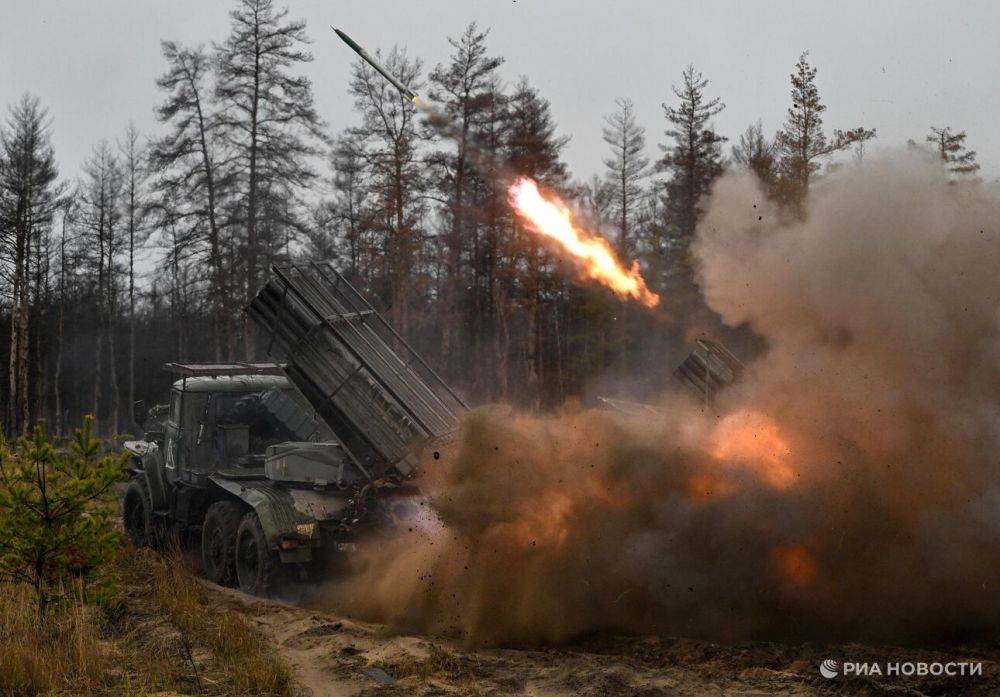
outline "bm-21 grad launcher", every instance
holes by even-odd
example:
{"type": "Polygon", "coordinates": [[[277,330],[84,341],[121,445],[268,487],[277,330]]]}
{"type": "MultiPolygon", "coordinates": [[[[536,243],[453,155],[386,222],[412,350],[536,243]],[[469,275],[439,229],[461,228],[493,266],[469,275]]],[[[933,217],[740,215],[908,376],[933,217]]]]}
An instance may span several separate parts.
{"type": "Polygon", "coordinates": [[[360,531],[395,518],[417,491],[408,481],[424,450],[453,436],[466,405],[343,277],[326,263],[272,268],[271,276],[246,309],[278,363],[169,364],[165,367],[178,379],[171,386],[169,403],[148,413],[142,403],[136,404],[136,423],[151,423],[143,439],[124,443],[134,456],[128,465],[132,477],[123,495],[123,526],[135,544],[155,543],[167,532],[185,539],[200,539],[202,571],[212,582],[237,585],[249,593],[268,594],[289,569],[309,575],[342,558],[360,531]]]}
{"type": "MultiPolygon", "coordinates": [[[[325,262],[272,268],[272,276],[248,306],[248,314],[268,340],[268,352],[282,362],[285,373],[336,436],[350,466],[356,471],[350,479],[372,482],[394,471],[403,476],[412,472],[425,446],[452,437],[466,405],[342,275],[325,262]]],[[[279,456],[282,448],[278,445],[268,459],[279,456]]]]}

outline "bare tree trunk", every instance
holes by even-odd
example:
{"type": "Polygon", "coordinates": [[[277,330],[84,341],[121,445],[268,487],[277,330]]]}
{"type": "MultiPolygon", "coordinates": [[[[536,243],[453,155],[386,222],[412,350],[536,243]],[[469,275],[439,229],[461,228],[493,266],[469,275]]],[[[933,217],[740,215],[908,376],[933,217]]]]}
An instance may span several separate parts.
{"type": "Polygon", "coordinates": [[[393,306],[398,331],[405,339],[409,334],[409,315],[407,305],[408,300],[407,283],[408,275],[413,271],[410,267],[410,255],[411,245],[408,234],[404,232],[403,189],[402,155],[397,149],[395,155],[394,170],[395,178],[394,185],[396,254],[393,272],[393,306]]]}
{"type": "Polygon", "coordinates": [[[124,143],[119,142],[119,149],[124,159],[127,191],[126,204],[128,240],[128,330],[127,365],[127,397],[129,408],[129,421],[130,427],[139,425],[133,423],[131,416],[131,407],[135,402],[135,371],[136,315],[135,258],[137,239],[141,232],[143,209],[143,182],[148,171],[145,152],[139,144],[139,132],[131,122],[126,130],[124,143]]]}
{"type": "Polygon", "coordinates": [[[17,207],[14,229],[14,272],[12,281],[10,347],[8,373],[9,382],[7,411],[8,431],[11,435],[22,434],[26,428],[26,420],[23,409],[27,396],[21,393],[27,380],[22,364],[27,354],[28,337],[26,331],[28,324],[27,310],[28,260],[29,252],[28,245],[29,235],[27,205],[22,199],[17,207]]]}
{"type": "Polygon", "coordinates": [[[528,261],[528,280],[530,284],[527,290],[528,300],[527,317],[528,321],[525,357],[528,393],[532,408],[537,411],[541,408],[542,386],[542,368],[541,353],[542,349],[540,311],[540,276],[538,248],[535,242],[532,238],[529,242],[528,261]]]}
{"type": "Polygon", "coordinates": [[[48,260],[49,256],[48,239],[40,236],[35,245],[35,272],[33,305],[36,309],[33,324],[34,338],[32,342],[34,374],[33,395],[31,401],[33,421],[47,418],[47,386],[50,373],[46,365],[46,359],[48,343],[42,336],[43,327],[47,324],[47,312],[49,296],[48,275],[48,260]]]}
{"type": "Polygon", "coordinates": [[[533,292],[529,300],[527,316],[528,320],[526,344],[524,354],[526,381],[531,408],[536,411],[541,407],[541,377],[539,367],[540,338],[539,334],[538,301],[537,294],[533,292]]]}
{"type": "Polygon", "coordinates": [[[64,335],[65,305],[66,218],[63,217],[62,234],[60,242],[60,264],[59,297],[56,343],[56,350],[53,385],[55,417],[55,433],[62,437],[64,430],[61,395],[61,380],[63,361],[64,335]]]}
{"type": "MultiPolygon", "coordinates": [[[[102,328],[103,322],[99,322],[96,334],[96,346],[94,360],[94,381],[91,412],[93,417],[95,431],[98,432],[99,425],[100,403],[102,380],[102,365],[103,343],[104,334],[102,328]]],[[[103,319],[103,313],[101,313],[101,319],[103,319]]]]}
{"type": "Polygon", "coordinates": [[[496,359],[497,371],[497,396],[502,402],[509,399],[509,364],[510,344],[509,329],[507,319],[506,297],[502,290],[497,288],[495,292],[494,304],[495,308],[494,351],[496,359]]]}
{"type": "Polygon", "coordinates": [[[102,379],[102,365],[105,319],[104,314],[106,310],[104,293],[105,283],[104,269],[105,217],[107,213],[105,206],[104,193],[102,188],[97,230],[98,238],[98,285],[97,289],[98,305],[98,321],[96,327],[97,340],[95,354],[95,364],[92,412],[95,432],[100,433],[101,420],[100,415],[102,379]]]}
{"type": "Polygon", "coordinates": [[[130,176],[129,227],[129,291],[128,364],[128,405],[131,414],[131,408],[135,401],[135,350],[136,328],[135,305],[135,270],[136,198],[134,172],[130,176]]]}
{"type": "MultiPolygon", "coordinates": [[[[257,289],[258,242],[257,235],[257,186],[258,124],[260,100],[260,83],[261,73],[259,48],[255,56],[253,93],[250,108],[250,123],[249,184],[247,208],[248,212],[247,229],[248,233],[247,244],[247,266],[246,299],[248,304],[253,298],[257,289]]],[[[253,360],[253,327],[247,316],[244,320],[244,360],[253,360]]],[[[259,29],[255,24],[255,32],[259,29]]]]}
{"type": "Polygon", "coordinates": [[[453,376],[459,373],[461,369],[456,360],[458,353],[458,333],[461,286],[460,256],[463,222],[465,154],[469,120],[465,119],[462,124],[462,134],[458,146],[458,155],[454,178],[452,216],[452,228],[448,244],[445,285],[445,312],[442,336],[442,354],[446,362],[446,374],[453,376]]]}
{"type": "Polygon", "coordinates": [[[175,334],[177,338],[177,355],[180,360],[186,360],[187,340],[186,342],[187,324],[185,305],[182,291],[179,264],[180,244],[177,235],[176,227],[172,226],[173,246],[171,264],[172,289],[171,296],[171,312],[176,330],[175,334]]]}
{"type": "MultiPolygon", "coordinates": [[[[120,427],[119,417],[120,411],[120,393],[118,379],[118,368],[116,364],[115,312],[113,300],[108,298],[108,310],[106,314],[106,325],[108,348],[108,357],[111,403],[111,410],[109,424],[111,430],[107,432],[108,437],[117,434],[120,427]]],[[[109,293],[113,293],[113,285],[109,283],[109,293]]]]}
{"type": "Polygon", "coordinates": [[[20,316],[20,291],[24,281],[22,277],[23,259],[23,239],[21,230],[15,230],[15,245],[14,276],[12,284],[10,338],[8,373],[7,430],[12,435],[20,433],[20,424],[18,420],[18,362],[20,354],[20,343],[21,339],[20,330],[21,325],[20,316]]]}
{"type": "Polygon", "coordinates": [[[19,290],[18,331],[19,337],[17,347],[17,409],[20,422],[20,433],[27,433],[30,422],[29,391],[29,378],[28,371],[30,350],[30,283],[29,276],[31,229],[31,216],[30,207],[25,211],[24,240],[21,267],[21,281],[19,290]]]}
{"type": "Polygon", "coordinates": [[[236,332],[229,301],[230,293],[229,282],[221,246],[220,233],[215,210],[216,200],[214,166],[209,155],[206,127],[199,100],[197,108],[199,123],[199,135],[203,166],[206,178],[206,186],[208,201],[209,242],[210,246],[209,256],[215,288],[216,340],[216,357],[221,360],[221,345],[225,345],[225,357],[230,360],[235,359],[236,347],[236,332]]]}
{"type": "Polygon", "coordinates": [[[559,315],[559,308],[562,302],[558,302],[554,304],[552,313],[553,319],[553,332],[555,343],[555,357],[556,363],[555,367],[556,377],[556,381],[559,388],[558,400],[561,401],[565,396],[567,392],[563,367],[564,362],[560,320],[559,315]]]}

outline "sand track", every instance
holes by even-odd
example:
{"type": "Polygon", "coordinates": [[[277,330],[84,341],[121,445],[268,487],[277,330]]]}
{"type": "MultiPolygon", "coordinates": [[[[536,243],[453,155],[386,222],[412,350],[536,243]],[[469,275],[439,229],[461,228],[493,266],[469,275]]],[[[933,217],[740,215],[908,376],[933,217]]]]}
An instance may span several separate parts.
{"type": "Polygon", "coordinates": [[[793,644],[750,642],[728,645],[679,638],[597,636],[565,646],[528,649],[494,648],[469,648],[452,641],[388,633],[384,627],[212,586],[220,601],[246,615],[276,646],[292,667],[305,696],[358,697],[381,695],[498,695],[611,697],[722,694],[757,695],[775,694],[798,695],[829,694],[896,695],[993,694],[1000,692],[1000,646],[963,646],[935,650],[864,646],[859,644],[828,645],[819,643],[793,644]],[[830,657],[859,661],[984,661],[983,676],[971,678],[913,677],[822,678],[818,671],[819,662],[830,657]]]}

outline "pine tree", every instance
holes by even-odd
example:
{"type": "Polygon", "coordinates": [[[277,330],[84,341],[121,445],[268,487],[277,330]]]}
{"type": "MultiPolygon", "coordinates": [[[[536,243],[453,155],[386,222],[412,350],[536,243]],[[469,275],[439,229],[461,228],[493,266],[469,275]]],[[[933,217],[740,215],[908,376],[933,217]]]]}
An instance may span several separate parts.
{"type": "MultiPolygon", "coordinates": [[[[428,185],[420,151],[428,138],[417,121],[417,114],[411,101],[390,85],[365,62],[360,59],[354,63],[350,90],[361,116],[361,124],[350,132],[369,168],[371,178],[370,199],[372,224],[380,236],[380,269],[373,269],[375,294],[389,310],[390,317],[397,330],[406,337],[409,333],[411,316],[417,304],[415,289],[421,282],[420,262],[425,240],[422,226],[425,209],[423,197],[428,185]]],[[[393,74],[413,89],[420,89],[421,60],[409,57],[404,49],[394,47],[386,58],[377,53],[377,58],[393,74]]]]}
{"type": "Polygon", "coordinates": [[[668,176],[662,192],[662,210],[666,219],[655,221],[648,229],[651,244],[662,258],[650,260],[650,267],[659,273],[654,282],[665,290],[670,312],[676,315],[687,315],[702,305],[695,282],[690,247],[699,220],[703,212],[704,200],[723,168],[722,145],[725,139],[712,128],[711,119],[726,107],[719,98],[708,98],[705,93],[709,82],[690,64],[683,72],[681,85],[672,89],[679,102],[675,107],[663,104],[669,127],[665,134],[673,141],[660,147],[664,154],[657,167],[668,176]]]}
{"type": "Polygon", "coordinates": [[[966,149],[965,141],[967,136],[964,130],[954,134],[949,127],[938,128],[932,126],[930,135],[926,136],[926,141],[934,144],[941,159],[949,171],[956,174],[971,174],[979,170],[980,166],[976,161],[976,151],[966,149]]]}
{"type": "MultiPolygon", "coordinates": [[[[260,252],[281,244],[289,219],[295,213],[280,206],[263,206],[264,201],[288,203],[296,202],[299,194],[317,175],[310,163],[324,142],[323,125],[315,109],[311,84],[308,78],[293,73],[313,56],[303,48],[309,41],[305,32],[305,21],[287,21],[288,9],[276,10],[272,0],[239,0],[238,7],[231,12],[231,32],[225,43],[217,48],[217,71],[216,96],[220,103],[219,125],[232,149],[230,163],[239,182],[244,207],[243,224],[247,232],[245,251],[245,296],[248,301],[256,294],[261,273],[260,252]],[[281,220],[262,221],[262,212],[281,214],[281,220]]],[[[251,325],[246,321],[244,331],[244,349],[248,358],[252,357],[251,325]]]]}
{"type": "Polygon", "coordinates": [[[539,95],[538,91],[529,85],[526,79],[521,79],[509,101],[509,127],[507,135],[507,164],[514,173],[535,179],[543,189],[557,190],[565,188],[568,178],[565,166],[561,160],[561,153],[569,138],[564,136],[557,136],[549,102],[539,95]]]}
{"type": "MultiPolygon", "coordinates": [[[[557,136],[548,101],[541,97],[523,78],[510,99],[507,137],[508,169],[514,174],[529,177],[539,183],[541,188],[557,192],[566,190],[568,176],[559,155],[569,138],[557,136]]],[[[523,261],[524,270],[519,275],[523,300],[525,348],[522,354],[528,403],[534,408],[539,408],[546,399],[546,385],[552,381],[546,372],[546,343],[550,333],[546,329],[547,321],[551,316],[551,302],[561,289],[561,280],[554,277],[551,267],[552,261],[540,246],[537,235],[526,231],[515,221],[519,251],[518,255],[523,261]]]]}
{"type": "Polygon", "coordinates": [[[732,149],[732,159],[734,163],[754,173],[768,190],[773,185],[776,179],[776,145],[768,140],[764,134],[761,121],[757,121],[746,129],[732,149]]]}
{"type": "Polygon", "coordinates": [[[231,187],[224,169],[225,158],[220,141],[219,117],[212,111],[210,87],[205,84],[210,77],[211,60],[202,48],[185,48],[174,42],[162,42],[162,51],[168,64],[166,72],[157,79],[157,86],[166,93],[166,100],[156,109],[160,122],[170,127],[169,132],[153,144],[150,154],[151,167],[158,172],[155,184],[158,200],[159,228],[180,223],[204,240],[214,314],[215,358],[236,358],[235,305],[239,302],[234,297],[233,269],[227,253],[227,231],[225,206],[231,187]]]}
{"type": "Polygon", "coordinates": [[[314,211],[314,224],[306,232],[305,258],[333,260],[341,272],[364,294],[369,294],[373,247],[369,239],[371,231],[367,223],[368,169],[362,153],[362,144],[358,143],[351,131],[347,130],[335,139],[330,155],[332,197],[321,201],[314,211]]]}
{"type": "Polygon", "coordinates": [[[665,133],[674,143],[660,147],[666,153],[659,163],[661,170],[668,172],[670,177],[666,187],[667,209],[685,249],[693,234],[702,210],[700,206],[702,199],[709,191],[712,184],[722,171],[721,145],[726,139],[714,131],[709,121],[726,107],[719,98],[708,99],[704,94],[709,82],[690,64],[685,70],[681,87],[674,87],[673,92],[681,102],[675,107],[662,104],[670,127],[665,133]]]}
{"type": "Polygon", "coordinates": [[[136,256],[137,246],[143,242],[146,236],[145,220],[147,212],[145,183],[148,176],[147,151],[139,142],[139,132],[131,122],[126,131],[123,141],[119,142],[119,153],[121,157],[124,177],[123,201],[126,230],[127,257],[128,333],[128,361],[127,365],[128,397],[127,403],[130,409],[135,402],[136,322],[136,256]]]}
{"type": "Polygon", "coordinates": [[[23,437],[12,446],[0,436],[0,581],[27,584],[34,592],[40,621],[45,621],[47,607],[65,595],[63,584],[72,579],[80,581],[84,589],[91,590],[100,579],[101,567],[110,560],[118,545],[118,534],[113,523],[116,508],[112,497],[105,496],[120,479],[127,457],[99,456],[101,443],[93,438],[89,417],[82,428],[77,429],[68,449],[59,449],[47,438],[41,425],[37,425],[31,438],[23,437]]]}
{"type": "Polygon", "coordinates": [[[121,165],[106,141],[101,141],[83,166],[84,178],[79,188],[81,234],[77,240],[88,278],[93,285],[98,317],[95,329],[95,341],[92,400],[91,411],[98,425],[102,425],[104,397],[110,392],[110,415],[105,431],[112,435],[120,425],[118,421],[120,401],[118,389],[118,372],[115,329],[119,294],[118,281],[119,255],[124,245],[123,234],[122,196],[125,184],[121,165]],[[108,368],[108,385],[104,379],[104,366],[108,368]]]}
{"type": "Polygon", "coordinates": [[[67,309],[70,304],[70,287],[73,261],[69,253],[69,231],[74,228],[78,211],[75,192],[66,197],[63,205],[57,256],[58,284],[58,306],[55,335],[56,350],[53,372],[53,411],[56,436],[62,436],[65,431],[62,382],[66,337],[66,321],[67,309]]]}
{"type": "MultiPolygon", "coordinates": [[[[493,400],[507,398],[511,390],[510,370],[512,334],[510,317],[514,309],[513,304],[516,255],[513,250],[510,208],[505,184],[507,171],[502,157],[484,157],[470,173],[470,206],[476,225],[471,254],[473,270],[468,321],[472,328],[470,356],[491,356],[496,370],[482,370],[475,360],[468,362],[472,393],[493,400]]],[[[498,76],[494,77],[488,89],[490,96],[476,122],[474,136],[478,147],[485,153],[506,153],[511,122],[508,96],[503,93],[498,76]]]]}
{"type": "Polygon", "coordinates": [[[454,51],[447,66],[439,65],[429,74],[430,98],[439,104],[455,137],[446,142],[456,150],[437,153],[435,159],[441,166],[442,173],[438,185],[445,203],[444,214],[448,231],[444,240],[444,274],[440,315],[443,319],[441,348],[448,374],[453,375],[458,366],[456,360],[466,353],[459,330],[470,328],[469,317],[462,317],[461,308],[468,305],[462,291],[469,287],[470,268],[463,262],[471,253],[476,228],[467,220],[474,212],[476,202],[471,200],[470,190],[475,187],[475,166],[479,160],[476,132],[483,118],[489,115],[496,90],[496,71],[504,62],[502,58],[488,56],[486,44],[488,31],[480,31],[475,23],[470,23],[458,39],[448,39],[454,51]]]}
{"type": "Polygon", "coordinates": [[[611,149],[611,155],[603,160],[606,169],[605,180],[612,193],[611,204],[611,213],[617,227],[617,248],[620,255],[627,260],[633,258],[637,248],[635,224],[642,198],[645,180],[649,173],[649,159],[644,155],[645,143],[645,129],[636,123],[633,103],[627,99],[617,99],[618,111],[606,117],[603,132],[603,139],[611,149]]]}
{"type": "Polygon", "coordinates": [[[815,79],[818,70],[807,62],[807,53],[802,53],[791,76],[793,105],[788,109],[786,121],[783,128],[774,138],[779,154],[780,193],[783,201],[794,206],[800,206],[808,193],[811,180],[820,167],[819,159],[875,137],[875,130],[859,127],[847,131],[835,130],[832,138],[828,140],[823,130],[822,114],[827,108],[821,101],[815,79]]]}
{"type": "Polygon", "coordinates": [[[590,180],[579,185],[575,197],[578,201],[586,222],[595,229],[603,229],[609,221],[619,220],[615,209],[616,197],[619,193],[614,184],[601,176],[593,175],[590,180]]]}
{"type": "Polygon", "coordinates": [[[32,289],[31,266],[39,251],[61,201],[63,189],[57,182],[58,174],[51,138],[47,113],[36,98],[26,94],[10,111],[6,127],[0,127],[0,258],[8,259],[11,293],[10,338],[6,416],[8,433],[17,434],[24,432],[30,424],[32,395],[29,382],[29,369],[32,322],[32,289]]]}

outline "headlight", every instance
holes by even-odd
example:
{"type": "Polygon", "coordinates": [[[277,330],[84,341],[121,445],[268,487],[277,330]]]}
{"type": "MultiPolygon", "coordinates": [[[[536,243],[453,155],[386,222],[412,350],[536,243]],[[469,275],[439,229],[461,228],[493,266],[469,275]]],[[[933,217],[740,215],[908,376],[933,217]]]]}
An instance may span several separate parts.
{"type": "Polygon", "coordinates": [[[309,523],[301,523],[296,525],[296,531],[298,535],[311,538],[314,534],[315,530],[315,525],[314,521],[309,523]]]}

